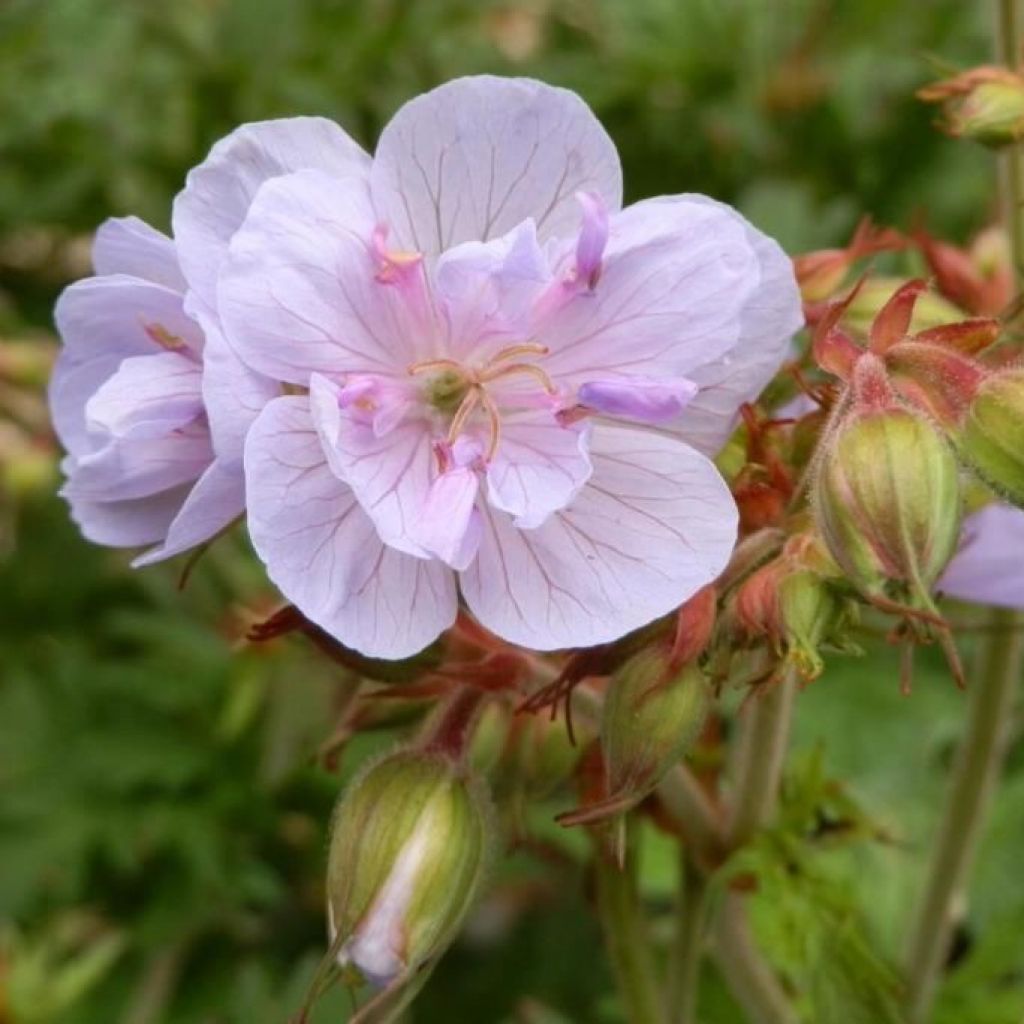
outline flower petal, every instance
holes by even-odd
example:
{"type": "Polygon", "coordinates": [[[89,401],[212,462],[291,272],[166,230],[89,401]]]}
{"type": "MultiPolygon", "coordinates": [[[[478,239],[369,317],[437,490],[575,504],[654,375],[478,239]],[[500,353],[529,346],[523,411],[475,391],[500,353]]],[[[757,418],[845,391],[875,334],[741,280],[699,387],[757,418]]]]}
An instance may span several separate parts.
{"type": "MultiPolygon", "coordinates": [[[[551,303],[550,311],[541,313],[533,335],[551,349],[542,366],[558,384],[580,385],[588,381],[640,376],[661,377],[691,376],[691,371],[731,350],[740,336],[742,310],[759,279],[758,260],[738,219],[706,204],[681,200],[672,203],[651,201],[635,204],[612,218],[599,281],[591,292],[567,285],[564,301],[551,303]]],[[[576,260],[570,246],[561,261],[572,266],[576,260]]]]}
{"type": "Polygon", "coordinates": [[[760,271],[757,286],[743,305],[739,338],[729,353],[694,368],[688,375],[700,388],[672,431],[705,454],[715,455],[734,429],[739,405],[756,399],[787,357],[793,336],[804,324],[800,295],[790,259],[777,244],[728,207],[704,196],[686,196],[689,201],[703,203],[728,215],[742,225],[758,259],[760,271]]]}
{"type": "Polygon", "coordinates": [[[436,473],[431,434],[425,421],[417,417],[401,422],[379,437],[371,424],[339,407],[339,389],[323,377],[314,375],[310,383],[310,413],[332,471],[350,487],[385,543],[407,553],[423,557],[427,554],[415,538],[418,521],[422,515],[432,481],[436,473]]]}
{"type": "Polygon", "coordinates": [[[112,547],[136,547],[161,541],[189,493],[191,485],[185,484],[175,488],[137,499],[121,501],[93,501],[76,496],[65,494],[70,506],[72,518],[86,539],[94,543],[112,547]]]}
{"type": "Polygon", "coordinates": [[[673,380],[662,378],[637,377],[604,381],[600,380],[588,381],[578,389],[578,400],[588,408],[613,416],[623,417],[640,423],[651,424],[665,423],[677,418],[696,395],[699,387],[686,377],[678,377],[673,380]]]}
{"type": "Polygon", "coordinates": [[[64,344],[51,380],[50,403],[55,428],[64,446],[74,454],[84,453],[91,447],[84,414],[85,405],[101,384],[114,374],[125,357],[159,353],[180,341],[184,348],[196,351],[202,348],[202,334],[197,324],[183,312],[181,295],[170,289],[121,274],[82,280],[65,289],[57,303],[55,321],[64,344]]]}
{"type": "Polygon", "coordinates": [[[128,357],[122,361],[116,372],[101,385],[88,401],[85,408],[87,424],[91,430],[125,438],[159,438],[188,425],[203,413],[201,390],[202,369],[196,361],[177,352],[158,352],[150,355],[128,357]]]}
{"type": "Polygon", "coordinates": [[[433,255],[465,241],[486,241],[502,235],[526,219],[533,217],[541,240],[573,232],[579,219],[576,191],[596,191],[612,211],[621,207],[621,170],[614,144],[584,102],[574,93],[531,80],[479,76],[454,80],[405,104],[384,129],[377,148],[371,174],[374,203],[381,218],[390,224],[401,246],[433,255]]]}
{"type": "Polygon", "coordinates": [[[304,397],[288,396],[275,399],[263,410],[247,437],[245,459],[248,499],[248,524],[253,543],[275,585],[307,616],[346,645],[372,657],[403,658],[421,650],[454,621],[457,604],[453,573],[440,562],[413,558],[383,544],[352,492],[328,467],[304,397]]]}
{"type": "Polygon", "coordinates": [[[431,486],[416,526],[416,539],[423,549],[434,555],[456,570],[466,569],[476,555],[481,535],[480,515],[475,506],[478,489],[477,471],[469,467],[457,466],[437,476],[431,486]]]}
{"type": "Polygon", "coordinates": [[[219,269],[226,255],[229,242],[242,223],[258,188],[267,180],[305,168],[319,169],[337,177],[366,176],[370,158],[338,125],[328,119],[316,117],[295,117],[245,124],[215,144],[206,159],[189,173],[185,188],[174,202],[173,225],[182,271],[207,312],[216,310],[216,292],[219,269]]]}
{"type": "Polygon", "coordinates": [[[267,376],[306,387],[310,373],[374,372],[406,375],[406,367],[420,357],[417,345],[430,344],[403,287],[376,280],[377,265],[372,244],[374,220],[365,184],[356,178],[341,180],[316,171],[304,171],[269,181],[260,191],[241,230],[235,235],[221,277],[218,308],[229,343],[246,363],[267,376]]]}
{"type": "Polygon", "coordinates": [[[592,467],[588,452],[589,426],[582,423],[562,426],[548,409],[513,413],[503,417],[500,444],[487,469],[487,497],[492,506],[512,516],[516,527],[527,529],[537,528],[553,513],[569,504],[591,476],[592,467]]]}
{"type": "Polygon", "coordinates": [[[142,567],[177,555],[213,538],[243,514],[245,507],[245,488],[241,462],[231,469],[215,460],[196,483],[168,527],[161,544],[135,559],[132,567],[142,567]]]}
{"type": "Polygon", "coordinates": [[[1011,506],[997,503],[989,505],[965,519],[960,549],[949,564],[937,587],[943,593],[962,600],[1014,609],[1024,609],[1024,573],[1020,570],[1024,556],[1024,511],[1011,506]]]}
{"type": "Polygon", "coordinates": [[[92,255],[94,269],[97,275],[126,274],[184,293],[186,284],[179,265],[173,240],[135,216],[119,218],[109,218],[99,226],[94,240],[92,255]]]}
{"type": "Polygon", "coordinates": [[[713,464],[683,443],[652,432],[598,424],[591,437],[592,478],[569,507],[556,513],[537,530],[516,530],[508,516],[485,508],[484,536],[477,559],[461,577],[464,597],[482,624],[507,640],[542,651],[608,642],[673,610],[701,587],[714,580],[728,562],[736,537],[737,511],[729,491],[713,464]]]}

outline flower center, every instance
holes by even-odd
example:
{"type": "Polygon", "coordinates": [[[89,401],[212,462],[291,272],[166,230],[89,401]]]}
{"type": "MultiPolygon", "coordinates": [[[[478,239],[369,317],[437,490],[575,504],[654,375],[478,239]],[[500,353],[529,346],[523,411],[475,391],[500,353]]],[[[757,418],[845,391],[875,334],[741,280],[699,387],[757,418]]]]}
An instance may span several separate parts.
{"type": "Polygon", "coordinates": [[[447,439],[450,444],[457,439],[475,412],[481,408],[488,422],[490,435],[486,458],[492,459],[500,443],[501,425],[500,411],[487,386],[512,376],[529,376],[534,378],[549,395],[557,394],[557,390],[549,376],[533,362],[523,361],[523,357],[547,355],[547,347],[535,342],[525,342],[503,348],[481,366],[469,366],[447,358],[427,360],[409,365],[408,372],[413,376],[429,374],[423,389],[423,396],[428,405],[451,417],[447,439]]]}

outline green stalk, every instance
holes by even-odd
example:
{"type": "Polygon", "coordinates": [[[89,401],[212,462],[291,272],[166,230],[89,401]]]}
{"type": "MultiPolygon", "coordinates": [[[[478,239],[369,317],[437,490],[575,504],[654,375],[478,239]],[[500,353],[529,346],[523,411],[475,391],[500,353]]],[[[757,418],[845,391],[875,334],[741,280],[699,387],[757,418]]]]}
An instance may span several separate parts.
{"type": "Polygon", "coordinates": [[[676,911],[676,931],[669,962],[668,987],[668,1017],[670,1024],[696,1024],[697,998],[707,919],[709,890],[707,878],[694,864],[687,851],[683,850],[680,856],[679,873],[680,877],[676,911]]]}
{"type": "Polygon", "coordinates": [[[634,842],[627,845],[626,861],[621,869],[598,851],[595,860],[595,872],[597,907],[604,933],[605,943],[616,980],[625,1015],[630,1024],[663,1024],[665,1017],[659,994],[650,943],[639,901],[637,886],[634,842]]]}
{"type": "MultiPolygon", "coordinates": [[[[965,730],[956,753],[923,893],[911,930],[907,958],[907,1003],[909,1024],[927,1024],[952,942],[956,904],[968,881],[1006,753],[1012,708],[1022,669],[1024,616],[1009,610],[993,608],[979,652],[977,674],[970,687],[965,730]]],[[[1019,146],[1008,147],[1000,171],[1001,215],[1008,234],[1018,293],[1024,276],[1024,162],[1019,146]]],[[[995,0],[996,58],[1005,66],[1016,69],[1020,64],[1019,0],[995,0]]]]}
{"type": "Polygon", "coordinates": [[[930,1018],[931,1010],[951,944],[958,898],[968,881],[1007,748],[1014,699],[1022,664],[1022,625],[1019,614],[998,608],[991,613],[994,632],[983,640],[978,674],[970,686],[966,728],[957,750],[923,894],[912,930],[907,962],[907,997],[910,1024],[925,1024],[930,1018]]]}

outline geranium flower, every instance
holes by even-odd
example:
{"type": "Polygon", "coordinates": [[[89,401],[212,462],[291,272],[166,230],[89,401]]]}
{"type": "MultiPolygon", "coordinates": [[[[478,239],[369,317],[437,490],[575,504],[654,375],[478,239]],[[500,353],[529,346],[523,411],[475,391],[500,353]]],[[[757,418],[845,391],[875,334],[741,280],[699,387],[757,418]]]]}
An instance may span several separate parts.
{"type": "Polygon", "coordinates": [[[247,369],[224,343],[212,303],[218,267],[256,189],[267,178],[308,166],[335,172],[343,167],[367,167],[369,158],[333,123],[319,118],[295,118],[246,126],[221,141],[192,175],[174,210],[175,242],[136,218],[110,219],[98,230],[93,253],[96,276],[68,287],[57,304],[56,323],[65,343],[51,382],[51,407],[56,430],[69,453],[63,465],[68,479],[63,491],[85,536],[98,543],[127,547],[158,544],[135,561],[140,565],[173,555],[209,539],[244,511],[242,448],[245,432],[264,403],[281,391],[278,384],[247,369]]]}
{"type": "Polygon", "coordinates": [[[1024,510],[998,502],[985,506],[965,519],[959,548],[939,582],[938,588],[943,594],[963,600],[1013,609],[1024,609],[1024,574],[1020,569],[1024,554],[1024,510]]]}
{"type": "Polygon", "coordinates": [[[708,458],[728,435],[739,403],[754,396],[777,368],[802,315],[791,266],[782,251],[729,208],[700,196],[667,197],[620,209],[621,175],[615,147],[576,95],[531,81],[483,78],[457,80],[407,104],[384,130],[368,175],[301,171],[263,184],[219,274],[218,310],[231,346],[251,368],[297,391],[269,402],[248,435],[245,458],[250,535],[274,582],[306,615],[348,645],[375,656],[400,657],[421,649],[453,621],[457,606],[456,573],[465,602],[484,625],[510,641],[541,650],[609,641],[673,609],[722,570],[735,543],[736,511],[727,488],[708,458]]]}

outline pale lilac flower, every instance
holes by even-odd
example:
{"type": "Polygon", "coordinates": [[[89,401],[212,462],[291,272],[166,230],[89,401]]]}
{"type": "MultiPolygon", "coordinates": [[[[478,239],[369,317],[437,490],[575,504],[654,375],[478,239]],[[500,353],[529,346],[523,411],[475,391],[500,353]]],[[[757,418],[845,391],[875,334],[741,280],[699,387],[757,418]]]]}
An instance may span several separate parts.
{"type": "Polygon", "coordinates": [[[938,584],[938,589],[946,595],[968,601],[1014,609],[1024,609],[1024,510],[1001,503],[993,503],[968,516],[964,523],[960,547],[938,584]]]}
{"type": "Polygon", "coordinates": [[[257,551],[282,592],[341,642],[373,656],[400,657],[418,651],[454,621],[458,588],[482,624],[509,640],[541,650],[587,645],[613,639],[668,612],[721,572],[735,543],[736,511],[727,488],[708,458],[729,435],[739,403],[753,397],[773,374],[802,318],[789,259],[733,211],[701,196],[677,196],[621,207],[621,174],[615,147],[576,95],[531,81],[484,77],[455,81],[405,105],[385,129],[367,176],[304,171],[267,181],[259,190],[219,272],[218,311],[231,347],[254,370],[291,388],[265,406],[248,435],[245,456],[249,530],[257,551]]]}
{"type": "Polygon", "coordinates": [[[84,534],[93,541],[114,546],[158,545],[135,561],[138,565],[168,557],[208,540],[244,511],[242,448],[245,433],[263,404],[281,391],[279,385],[242,365],[224,342],[213,305],[218,267],[257,187],[269,177],[312,166],[335,173],[347,170],[365,174],[369,158],[333,123],[319,118],[297,118],[245,126],[217,144],[206,161],[193,171],[174,209],[175,242],[135,218],[109,220],[98,230],[94,251],[96,276],[70,286],[57,304],[56,321],[65,344],[50,386],[54,425],[69,454],[63,465],[69,479],[63,491],[84,534]]]}

